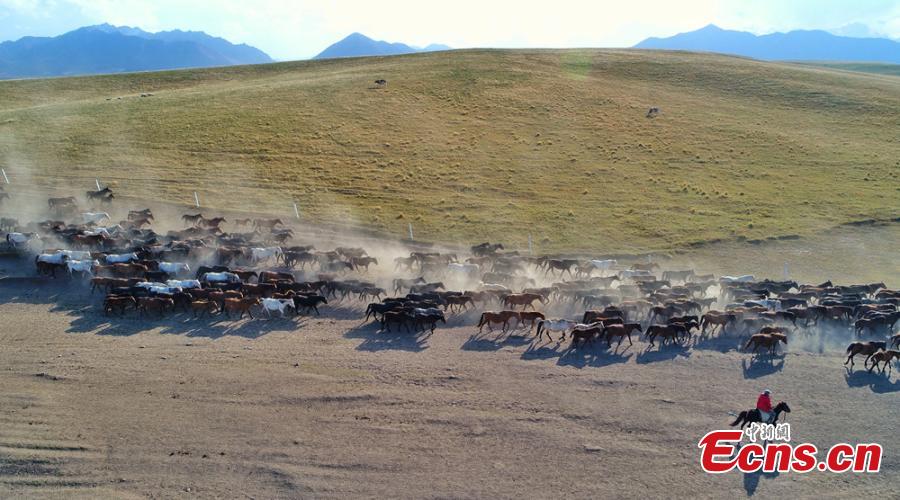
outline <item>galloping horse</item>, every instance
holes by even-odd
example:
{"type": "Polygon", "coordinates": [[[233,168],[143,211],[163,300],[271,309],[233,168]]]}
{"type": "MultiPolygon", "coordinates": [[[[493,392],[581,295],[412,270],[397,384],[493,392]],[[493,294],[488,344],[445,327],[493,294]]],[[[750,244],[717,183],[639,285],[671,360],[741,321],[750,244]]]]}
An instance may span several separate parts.
{"type": "MultiPolygon", "coordinates": [[[[741,430],[746,425],[750,423],[757,423],[762,422],[762,418],[758,409],[753,409],[740,412],[737,416],[736,420],[729,425],[733,426],[740,425],[741,430]]],[[[774,417],[773,415],[772,423],[777,422],[781,413],[790,413],[791,411],[790,407],[784,402],[779,402],[773,409],[774,417]]]]}
{"type": "Polygon", "coordinates": [[[203,219],[202,213],[192,214],[184,214],[181,219],[186,223],[195,226],[203,219]]]}
{"type": "Polygon", "coordinates": [[[533,302],[537,300],[544,304],[548,303],[548,299],[542,295],[531,293],[524,293],[520,294],[509,294],[501,298],[504,306],[510,307],[514,308],[519,305],[523,306],[523,310],[529,307],[534,308],[533,302]]]}
{"type": "Polygon", "coordinates": [[[787,336],[779,333],[759,333],[751,336],[744,348],[746,351],[752,344],[754,347],[752,353],[756,353],[760,347],[764,347],[768,349],[771,354],[774,354],[779,341],[787,345],[787,336]]]}
{"type": "Polygon", "coordinates": [[[886,341],[873,341],[871,342],[854,342],[849,345],[846,351],[848,353],[848,357],[844,364],[850,363],[851,369],[854,365],[854,361],[853,358],[858,354],[865,355],[867,356],[864,362],[864,366],[866,366],[875,353],[881,350],[886,350],[886,341]]]}

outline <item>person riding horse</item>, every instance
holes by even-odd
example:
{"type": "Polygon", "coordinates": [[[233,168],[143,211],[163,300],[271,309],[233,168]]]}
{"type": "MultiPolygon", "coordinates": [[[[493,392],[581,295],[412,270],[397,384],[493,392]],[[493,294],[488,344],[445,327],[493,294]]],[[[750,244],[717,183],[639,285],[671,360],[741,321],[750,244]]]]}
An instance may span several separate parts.
{"type": "Polygon", "coordinates": [[[773,409],[770,396],[772,392],[768,389],[765,389],[759,396],[757,401],[756,408],[760,413],[761,420],[766,423],[770,423],[774,415],[773,409]]]}

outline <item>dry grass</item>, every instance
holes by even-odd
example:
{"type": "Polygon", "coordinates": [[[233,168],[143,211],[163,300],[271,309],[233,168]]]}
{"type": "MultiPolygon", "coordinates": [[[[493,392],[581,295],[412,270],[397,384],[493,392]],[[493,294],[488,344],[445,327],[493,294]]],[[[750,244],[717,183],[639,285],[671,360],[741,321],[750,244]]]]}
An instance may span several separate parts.
{"type": "Polygon", "coordinates": [[[538,251],[631,252],[680,248],[699,242],[816,233],[849,221],[900,216],[900,113],[900,79],[711,55],[625,50],[473,50],[394,57],[287,63],[229,68],[0,83],[0,159],[15,182],[82,192],[98,177],[128,195],[185,203],[198,190],[205,205],[289,214],[296,199],[306,220],[362,225],[401,237],[412,222],[418,238],[463,244],[489,239],[523,245],[532,232],[538,251]],[[652,120],[643,116],[649,106],[660,106],[663,114],[652,120]],[[371,89],[376,77],[388,79],[387,89],[371,89]]]}

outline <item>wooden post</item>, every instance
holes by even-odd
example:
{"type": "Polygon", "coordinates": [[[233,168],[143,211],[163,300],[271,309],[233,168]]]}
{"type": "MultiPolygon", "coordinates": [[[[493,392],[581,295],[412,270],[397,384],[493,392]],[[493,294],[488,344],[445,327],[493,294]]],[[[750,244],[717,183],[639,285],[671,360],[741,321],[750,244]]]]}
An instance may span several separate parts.
{"type": "Polygon", "coordinates": [[[412,225],[411,223],[408,224],[409,238],[411,241],[414,240],[413,230],[412,225]]]}
{"type": "Polygon", "coordinates": [[[300,216],[297,203],[295,202],[294,201],[293,206],[296,218],[299,220],[300,218],[300,216]]]}
{"type": "Polygon", "coordinates": [[[199,208],[200,208],[199,198],[197,192],[194,192],[195,202],[196,207],[199,208]]]}

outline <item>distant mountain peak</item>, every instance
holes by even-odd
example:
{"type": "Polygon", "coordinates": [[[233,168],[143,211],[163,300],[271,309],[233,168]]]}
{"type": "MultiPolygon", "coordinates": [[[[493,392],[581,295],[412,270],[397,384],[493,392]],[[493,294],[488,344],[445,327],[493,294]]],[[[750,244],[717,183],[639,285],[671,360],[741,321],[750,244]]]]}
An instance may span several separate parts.
{"type": "Polygon", "coordinates": [[[44,77],[110,73],[265,63],[273,61],[268,55],[256,48],[243,44],[233,44],[222,38],[211,36],[201,31],[184,31],[178,30],[150,33],[136,27],[118,26],[105,23],[77,29],[56,37],[26,37],[16,41],[0,43],[0,78],[44,77]]]}
{"type": "Polygon", "coordinates": [[[697,30],[679,34],[666,38],[649,38],[637,44],[634,48],[674,50],[687,50],[724,53],[766,60],[822,61],[846,61],[900,63],[900,43],[885,38],[857,38],[835,35],[823,30],[797,30],[784,33],[775,33],[758,36],[748,32],[729,30],[711,24],[697,30]]]}
{"type": "Polygon", "coordinates": [[[431,44],[422,49],[402,43],[392,43],[380,40],[375,40],[359,32],[354,32],[337,42],[331,45],[313,58],[320,59],[346,57],[379,56],[394,55],[441,50],[452,50],[449,46],[438,44],[431,44]]]}

